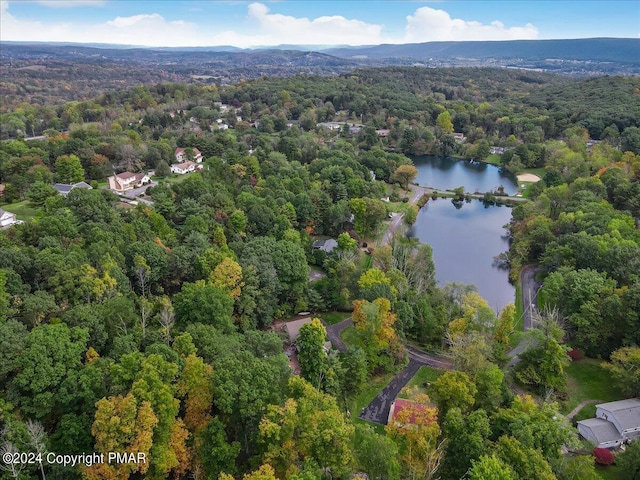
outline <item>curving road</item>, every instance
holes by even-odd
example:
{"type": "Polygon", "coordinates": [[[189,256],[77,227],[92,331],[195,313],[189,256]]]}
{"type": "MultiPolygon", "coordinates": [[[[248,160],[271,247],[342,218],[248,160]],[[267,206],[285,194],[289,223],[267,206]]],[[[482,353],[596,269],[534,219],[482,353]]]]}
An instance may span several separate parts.
{"type": "MultiPolygon", "coordinates": [[[[450,359],[435,355],[426,353],[408,345],[405,345],[409,359],[408,365],[395,376],[383,389],[360,413],[360,418],[372,422],[386,425],[391,405],[404,386],[410,381],[419,369],[423,365],[438,369],[447,370],[453,369],[453,365],[450,359]]],[[[340,335],[343,330],[353,324],[352,318],[349,318],[333,325],[325,324],[328,338],[336,349],[343,353],[347,351],[347,347],[341,339],[340,335]]]]}

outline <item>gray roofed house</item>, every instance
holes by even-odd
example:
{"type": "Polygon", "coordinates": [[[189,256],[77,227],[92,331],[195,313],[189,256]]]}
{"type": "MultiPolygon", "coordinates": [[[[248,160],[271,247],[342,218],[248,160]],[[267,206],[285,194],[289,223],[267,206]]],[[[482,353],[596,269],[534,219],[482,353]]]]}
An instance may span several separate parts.
{"type": "Polygon", "coordinates": [[[595,445],[602,448],[611,448],[636,439],[640,438],[640,399],[636,398],[623,400],[596,405],[596,418],[578,421],[577,426],[581,435],[595,445]]]}
{"type": "MultiPolygon", "coordinates": [[[[294,344],[299,336],[302,326],[312,321],[312,317],[306,317],[301,319],[288,322],[283,326],[283,330],[285,330],[289,336],[290,342],[292,344],[294,344]]],[[[331,348],[331,343],[327,340],[324,345],[324,349],[328,352],[331,348]]]]}
{"type": "Polygon", "coordinates": [[[53,188],[57,190],[59,194],[66,197],[69,193],[69,192],[75,188],[92,189],[91,185],[83,181],[82,182],[78,182],[74,184],[67,184],[57,183],[53,185],[53,188]]]}
{"type": "Polygon", "coordinates": [[[588,441],[600,448],[610,448],[618,446],[622,444],[624,440],[621,434],[612,423],[606,420],[598,418],[589,418],[591,419],[582,420],[577,422],[577,427],[580,434],[588,441]]]}
{"type": "Polygon", "coordinates": [[[326,253],[330,253],[333,249],[337,247],[338,245],[337,241],[333,239],[329,239],[325,240],[318,240],[314,241],[313,245],[313,249],[319,249],[325,251],[326,253]]]}

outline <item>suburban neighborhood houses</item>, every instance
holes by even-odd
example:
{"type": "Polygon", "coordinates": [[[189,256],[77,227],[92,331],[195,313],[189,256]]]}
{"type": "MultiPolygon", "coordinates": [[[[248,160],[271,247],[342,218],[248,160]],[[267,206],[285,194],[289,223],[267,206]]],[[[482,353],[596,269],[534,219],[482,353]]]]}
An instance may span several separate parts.
{"type": "Polygon", "coordinates": [[[614,448],[629,442],[640,438],[640,398],[628,399],[600,404],[596,405],[596,417],[577,422],[577,427],[580,434],[595,446],[601,448],[614,448]]]}
{"type": "Polygon", "coordinates": [[[138,173],[124,172],[108,177],[108,185],[110,189],[116,192],[124,192],[131,189],[140,187],[151,182],[150,177],[145,173],[138,173]]]}
{"type": "Polygon", "coordinates": [[[53,188],[58,191],[59,194],[65,197],[75,188],[91,189],[94,187],[83,181],[72,184],[57,183],[53,185],[53,188]]]}
{"type": "Polygon", "coordinates": [[[20,220],[17,221],[16,214],[8,212],[0,208],[0,228],[7,228],[13,225],[24,223],[20,220]]]}

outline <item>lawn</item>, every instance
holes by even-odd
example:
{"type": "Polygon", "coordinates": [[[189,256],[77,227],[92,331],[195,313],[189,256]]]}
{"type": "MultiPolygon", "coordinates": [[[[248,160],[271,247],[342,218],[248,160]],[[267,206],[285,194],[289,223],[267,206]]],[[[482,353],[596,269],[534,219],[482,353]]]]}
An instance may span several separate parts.
{"type": "Polygon", "coordinates": [[[598,475],[604,480],[619,480],[621,477],[621,473],[620,468],[615,465],[606,466],[602,466],[596,465],[595,469],[598,475]]]}
{"type": "Polygon", "coordinates": [[[603,402],[613,401],[625,398],[621,391],[613,385],[610,374],[602,366],[603,361],[586,358],[571,363],[566,370],[567,374],[567,386],[568,400],[564,406],[563,413],[568,413],[580,403],[585,400],[597,400],[603,402]]]}
{"type": "Polygon", "coordinates": [[[23,201],[5,205],[0,208],[12,213],[16,214],[17,219],[25,221],[31,220],[34,216],[42,211],[39,207],[33,205],[27,200],[23,201]]]}
{"type": "Polygon", "coordinates": [[[174,184],[182,182],[187,178],[190,176],[187,174],[183,175],[173,175],[166,177],[151,177],[151,180],[160,183],[165,182],[170,184],[174,184]]]}
{"type": "Polygon", "coordinates": [[[491,154],[482,161],[486,163],[499,166],[501,165],[501,155],[493,154],[491,154]]]}
{"type": "Polygon", "coordinates": [[[332,325],[340,322],[350,317],[352,312],[328,312],[326,313],[319,314],[319,317],[327,323],[327,324],[332,325]]]}
{"type": "Polygon", "coordinates": [[[359,418],[359,416],[362,411],[392,379],[395,375],[392,373],[388,373],[381,376],[373,377],[366,383],[361,392],[354,397],[350,398],[348,402],[348,408],[351,413],[351,417],[354,423],[361,422],[365,424],[373,426],[377,433],[381,433],[384,434],[384,427],[385,426],[368,422],[359,418]]]}
{"type": "Polygon", "coordinates": [[[409,382],[401,391],[398,396],[400,398],[409,398],[409,390],[417,388],[421,394],[422,393],[429,394],[429,390],[426,384],[434,381],[445,372],[423,365],[409,382]]]}
{"type": "Polygon", "coordinates": [[[364,346],[361,338],[358,332],[354,326],[349,326],[342,331],[340,336],[342,341],[344,342],[346,346],[356,348],[363,348],[364,346]]]}

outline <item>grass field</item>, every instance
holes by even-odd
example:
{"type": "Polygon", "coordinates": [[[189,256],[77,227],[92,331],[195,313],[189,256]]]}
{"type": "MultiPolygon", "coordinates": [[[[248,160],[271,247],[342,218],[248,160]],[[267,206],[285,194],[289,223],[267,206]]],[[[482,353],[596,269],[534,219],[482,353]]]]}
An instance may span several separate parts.
{"type": "MultiPolygon", "coordinates": [[[[567,375],[567,386],[568,400],[563,409],[563,413],[568,413],[580,403],[585,400],[598,400],[604,402],[617,400],[625,398],[621,391],[613,385],[610,374],[602,366],[602,361],[588,358],[584,358],[570,364],[566,371],[567,375]]],[[[588,406],[583,408],[594,408],[588,406]]]]}
{"type": "Polygon", "coordinates": [[[17,219],[25,221],[31,220],[36,214],[42,211],[40,208],[33,205],[27,200],[23,201],[5,205],[0,208],[12,213],[16,214],[17,219]]]}
{"type": "Polygon", "coordinates": [[[620,480],[622,474],[619,467],[615,465],[603,466],[596,465],[595,469],[599,476],[604,480],[620,480]]]}
{"type": "Polygon", "coordinates": [[[425,384],[433,382],[444,372],[427,366],[422,366],[409,382],[401,391],[398,396],[400,398],[409,398],[409,391],[417,388],[421,394],[422,393],[429,395],[429,388],[425,384]]]}
{"type": "Polygon", "coordinates": [[[349,347],[357,348],[361,348],[364,346],[361,338],[358,332],[354,326],[349,326],[342,331],[340,336],[343,342],[349,347]]]}
{"type": "Polygon", "coordinates": [[[328,313],[323,313],[318,316],[328,324],[332,325],[340,322],[350,317],[352,312],[326,312],[328,313]]]}

